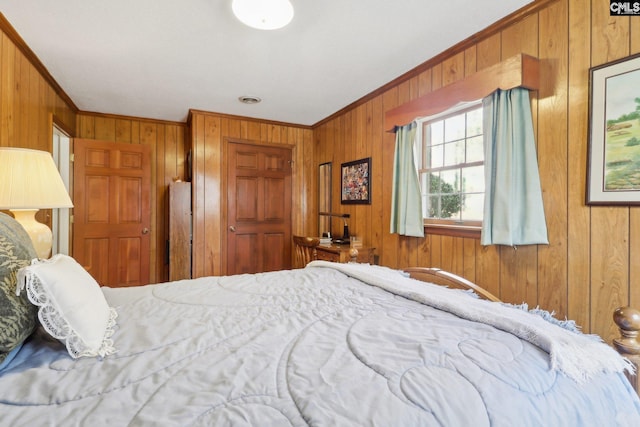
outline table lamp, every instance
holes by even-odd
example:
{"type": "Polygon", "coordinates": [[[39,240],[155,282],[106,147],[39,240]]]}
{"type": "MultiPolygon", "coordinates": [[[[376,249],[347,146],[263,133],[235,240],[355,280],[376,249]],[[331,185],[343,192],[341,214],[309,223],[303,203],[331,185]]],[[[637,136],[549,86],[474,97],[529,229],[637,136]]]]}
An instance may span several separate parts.
{"type": "Polygon", "coordinates": [[[0,210],[7,209],[11,211],[15,218],[24,228],[30,236],[37,254],[38,258],[49,258],[52,246],[52,233],[48,226],[35,220],[35,215],[39,209],[62,208],[74,207],[50,152],[21,148],[0,147],[0,210]]]}

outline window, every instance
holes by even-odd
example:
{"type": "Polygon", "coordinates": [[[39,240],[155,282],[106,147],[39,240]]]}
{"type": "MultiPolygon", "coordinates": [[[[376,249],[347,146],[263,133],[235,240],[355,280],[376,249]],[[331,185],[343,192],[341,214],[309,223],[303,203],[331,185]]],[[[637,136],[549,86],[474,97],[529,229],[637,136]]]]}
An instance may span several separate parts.
{"type": "Polygon", "coordinates": [[[418,168],[422,197],[423,216],[425,220],[425,226],[433,225],[443,227],[476,228],[482,225],[484,196],[484,163],[482,106],[477,101],[473,106],[434,118],[428,118],[420,122],[418,134],[418,168]]]}

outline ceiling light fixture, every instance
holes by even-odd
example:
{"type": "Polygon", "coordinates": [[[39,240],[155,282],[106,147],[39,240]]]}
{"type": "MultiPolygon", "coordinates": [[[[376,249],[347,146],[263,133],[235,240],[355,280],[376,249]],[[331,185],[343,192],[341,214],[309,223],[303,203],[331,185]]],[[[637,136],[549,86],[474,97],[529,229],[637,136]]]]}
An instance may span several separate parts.
{"type": "Polygon", "coordinates": [[[254,96],[241,96],[237,99],[239,99],[239,101],[245,104],[256,104],[260,102],[261,102],[261,98],[254,96]]]}
{"type": "Polygon", "coordinates": [[[232,9],[235,16],[243,23],[253,28],[264,30],[272,30],[281,28],[287,25],[292,19],[294,15],[294,10],[290,0],[232,0],[232,9]]]}

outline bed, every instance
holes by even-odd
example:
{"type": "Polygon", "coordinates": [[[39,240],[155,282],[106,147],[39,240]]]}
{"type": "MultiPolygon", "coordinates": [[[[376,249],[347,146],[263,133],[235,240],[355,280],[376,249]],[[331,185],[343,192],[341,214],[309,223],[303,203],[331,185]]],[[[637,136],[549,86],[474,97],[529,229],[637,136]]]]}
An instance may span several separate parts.
{"type": "MultiPolygon", "coordinates": [[[[0,369],[0,424],[10,426],[53,425],[104,426],[469,426],[640,425],[640,400],[623,374],[629,363],[610,347],[576,331],[573,323],[556,321],[546,312],[494,302],[472,291],[449,288],[413,279],[412,275],[465,286],[465,281],[443,271],[423,269],[399,271],[377,266],[313,261],[306,268],[258,274],[203,278],[122,289],[102,288],[78,271],[71,258],[60,256],[33,264],[28,261],[30,253],[14,240],[10,263],[21,268],[2,277],[5,283],[15,277],[17,288],[26,287],[13,299],[25,305],[26,318],[32,318],[35,310],[24,301],[24,293],[34,300],[39,320],[15,348],[4,351],[0,369]]],[[[3,243],[23,236],[0,228],[0,258],[3,243]]]]}

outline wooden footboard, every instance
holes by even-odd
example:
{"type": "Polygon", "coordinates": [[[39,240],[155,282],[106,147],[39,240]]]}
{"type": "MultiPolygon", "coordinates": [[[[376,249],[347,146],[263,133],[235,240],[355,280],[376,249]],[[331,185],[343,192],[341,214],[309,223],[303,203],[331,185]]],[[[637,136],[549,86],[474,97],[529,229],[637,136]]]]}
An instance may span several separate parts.
{"type": "Polygon", "coordinates": [[[440,285],[446,286],[457,289],[471,289],[482,298],[485,299],[496,302],[500,302],[500,299],[481,287],[464,278],[438,268],[414,267],[404,269],[405,272],[409,274],[411,278],[440,285]]]}
{"type": "Polygon", "coordinates": [[[613,340],[614,348],[634,364],[636,368],[636,374],[627,374],[629,380],[636,391],[640,396],[640,382],[638,378],[638,370],[640,367],[640,343],[639,339],[640,331],[640,311],[630,307],[620,307],[614,311],[613,318],[621,333],[621,337],[613,340]]]}

